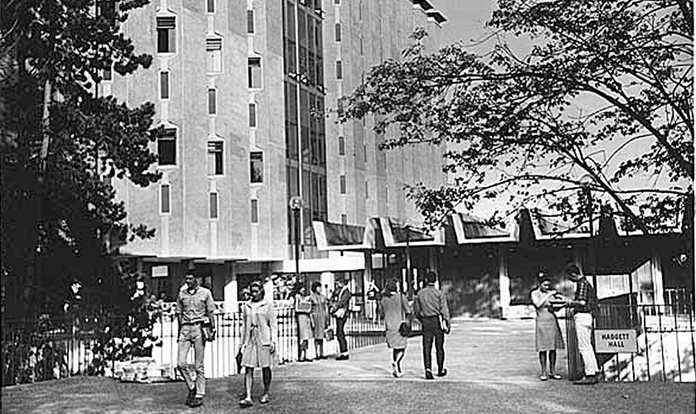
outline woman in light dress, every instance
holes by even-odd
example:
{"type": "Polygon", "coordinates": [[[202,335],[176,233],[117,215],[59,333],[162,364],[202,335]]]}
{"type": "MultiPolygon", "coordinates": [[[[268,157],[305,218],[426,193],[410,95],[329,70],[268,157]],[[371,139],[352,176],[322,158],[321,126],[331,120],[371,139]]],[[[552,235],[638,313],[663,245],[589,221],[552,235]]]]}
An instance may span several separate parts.
{"type": "Polygon", "coordinates": [[[301,286],[295,296],[295,309],[298,325],[298,338],[300,342],[299,357],[298,362],[309,362],[312,360],[306,357],[309,345],[309,341],[314,337],[313,329],[312,310],[312,304],[304,286],[301,286]]]}
{"type": "Polygon", "coordinates": [[[277,322],[275,311],[272,303],[264,298],[264,292],[263,285],[258,281],[253,281],[250,286],[251,301],[245,304],[243,308],[243,318],[244,322],[242,334],[242,359],[241,364],[245,369],[245,386],[246,396],[238,403],[243,407],[248,407],[252,405],[253,372],[255,368],[261,368],[262,372],[264,389],[260,402],[264,404],[270,402],[271,368],[274,364],[276,348],[277,322]]]}
{"type": "Polygon", "coordinates": [[[320,282],[314,282],[311,286],[310,300],[312,303],[312,307],[311,316],[313,324],[313,330],[315,346],[315,354],[318,359],[325,359],[323,348],[323,339],[329,324],[328,303],[328,299],[322,294],[322,287],[320,282]]]}
{"type": "Polygon", "coordinates": [[[531,298],[537,312],[536,323],[536,349],[538,353],[541,370],[540,381],[547,381],[549,378],[557,380],[563,378],[555,373],[556,355],[556,349],[564,349],[564,343],[557,318],[554,312],[558,307],[554,305],[554,301],[559,302],[563,300],[563,296],[551,288],[551,280],[545,273],[540,272],[538,278],[539,286],[531,292],[531,298]],[[547,353],[548,355],[548,366],[547,363],[547,353]]]}
{"type": "Polygon", "coordinates": [[[406,322],[410,323],[412,314],[411,308],[405,295],[397,291],[397,283],[393,280],[389,280],[385,287],[385,292],[380,301],[380,312],[385,321],[387,346],[392,350],[392,359],[391,363],[393,376],[397,378],[403,376],[403,370],[402,363],[407,345],[407,337],[401,335],[399,328],[402,322],[406,322]]]}

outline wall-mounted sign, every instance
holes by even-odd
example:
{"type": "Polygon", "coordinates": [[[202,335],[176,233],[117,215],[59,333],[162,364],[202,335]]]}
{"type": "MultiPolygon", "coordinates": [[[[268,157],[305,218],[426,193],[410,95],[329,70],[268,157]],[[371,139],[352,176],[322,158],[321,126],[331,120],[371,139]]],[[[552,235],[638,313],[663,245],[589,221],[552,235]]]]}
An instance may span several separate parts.
{"type": "Polygon", "coordinates": [[[595,332],[595,345],[597,353],[633,353],[637,352],[637,332],[633,329],[597,329],[595,332]]]}

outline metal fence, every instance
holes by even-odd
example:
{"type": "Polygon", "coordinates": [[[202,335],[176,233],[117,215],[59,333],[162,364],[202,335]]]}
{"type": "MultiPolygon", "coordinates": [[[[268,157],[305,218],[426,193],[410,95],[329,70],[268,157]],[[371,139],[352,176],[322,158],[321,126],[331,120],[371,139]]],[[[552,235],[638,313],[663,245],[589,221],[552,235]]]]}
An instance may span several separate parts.
{"type": "MultiPolygon", "coordinates": [[[[96,328],[70,318],[65,318],[59,322],[54,321],[48,326],[42,326],[30,321],[12,321],[4,323],[2,338],[2,386],[53,379],[76,375],[93,375],[98,373],[94,368],[95,359],[101,356],[94,348],[107,339],[96,328]]],[[[205,374],[212,379],[237,374],[235,357],[240,344],[243,320],[240,312],[227,313],[216,313],[214,321],[217,332],[217,338],[205,346],[205,374]]],[[[378,315],[373,303],[350,312],[345,328],[349,349],[355,349],[385,342],[384,322],[378,315]]],[[[170,375],[176,376],[177,346],[178,323],[173,315],[164,313],[155,324],[153,333],[158,339],[157,346],[152,347],[152,357],[158,365],[169,366],[170,375]]],[[[276,308],[278,325],[276,350],[279,364],[298,360],[299,343],[296,314],[292,307],[282,306],[276,308]]],[[[324,355],[331,355],[337,352],[336,339],[324,342],[324,355]]],[[[114,375],[116,361],[107,361],[105,375],[114,375]]],[[[314,357],[314,346],[310,342],[308,350],[308,357],[314,357]]],[[[419,329],[418,322],[413,322],[414,331],[419,329]]],[[[335,333],[335,321],[332,317],[331,325],[335,333]]],[[[192,362],[193,353],[188,356],[192,362]]]]}
{"type": "MultiPolygon", "coordinates": [[[[658,381],[691,382],[696,381],[695,359],[696,345],[695,318],[693,300],[693,295],[680,295],[680,297],[670,297],[666,304],[637,304],[633,303],[621,304],[601,304],[595,319],[595,329],[600,330],[635,330],[636,352],[597,353],[598,360],[605,381],[658,381]]],[[[573,322],[570,314],[567,326],[568,332],[569,371],[571,377],[578,377],[582,371],[582,364],[578,354],[573,322]]]]}

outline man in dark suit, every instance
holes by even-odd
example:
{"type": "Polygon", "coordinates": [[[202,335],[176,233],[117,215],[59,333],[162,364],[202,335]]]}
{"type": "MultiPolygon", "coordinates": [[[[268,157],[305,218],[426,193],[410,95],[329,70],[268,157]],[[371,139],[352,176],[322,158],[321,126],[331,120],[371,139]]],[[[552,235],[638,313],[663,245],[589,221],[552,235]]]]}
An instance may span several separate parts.
{"type": "Polygon", "coordinates": [[[344,328],[349,314],[349,305],[352,294],[348,285],[348,281],[340,279],[336,281],[336,288],[332,300],[331,309],[331,313],[336,319],[336,334],[339,345],[340,354],[335,358],[338,360],[347,360],[349,359],[347,342],[345,336],[344,328]]]}
{"type": "Polygon", "coordinates": [[[444,334],[449,333],[450,315],[446,299],[444,293],[434,287],[437,279],[437,275],[431,271],[426,276],[426,286],[419,291],[414,302],[414,313],[422,323],[422,333],[423,355],[425,370],[425,378],[429,380],[434,379],[432,371],[432,356],[431,352],[434,339],[436,351],[436,356],[438,367],[438,376],[442,377],[446,375],[447,371],[444,367],[444,334]]]}

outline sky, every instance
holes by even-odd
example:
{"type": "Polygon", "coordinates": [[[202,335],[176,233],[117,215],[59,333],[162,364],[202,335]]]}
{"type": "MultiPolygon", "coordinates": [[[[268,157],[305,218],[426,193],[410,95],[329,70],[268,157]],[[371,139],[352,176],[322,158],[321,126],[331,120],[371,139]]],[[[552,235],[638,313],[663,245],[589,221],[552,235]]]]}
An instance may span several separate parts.
{"type": "Polygon", "coordinates": [[[442,28],[441,35],[441,43],[444,45],[460,41],[464,42],[464,44],[473,44],[477,41],[485,38],[486,34],[490,33],[490,29],[485,28],[485,23],[490,17],[497,4],[497,0],[432,0],[433,6],[444,14],[447,19],[442,28]]]}

